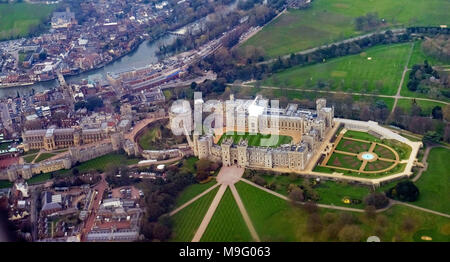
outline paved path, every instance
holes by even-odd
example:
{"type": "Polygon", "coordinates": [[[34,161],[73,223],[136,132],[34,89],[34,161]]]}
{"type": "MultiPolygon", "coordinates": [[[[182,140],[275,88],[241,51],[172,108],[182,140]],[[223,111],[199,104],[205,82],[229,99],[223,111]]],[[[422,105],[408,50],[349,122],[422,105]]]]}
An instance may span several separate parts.
{"type": "MultiPolygon", "coordinates": [[[[403,202],[394,200],[390,200],[394,203],[393,204],[406,206],[409,207],[416,209],[433,214],[445,217],[450,218],[450,215],[448,214],[443,213],[436,211],[424,208],[418,206],[403,202]]],[[[441,200],[444,201],[446,200],[441,200]]]]}
{"type": "Polygon", "coordinates": [[[423,172],[427,170],[428,166],[427,159],[430,152],[432,148],[437,147],[435,146],[430,146],[426,148],[422,161],[423,165],[424,163],[424,168],[421,168],[418,173],[412,180],[412,182],[416,182],[421,176],[423,172]]]}
{"type": "Polygon", "coordinates": [[[261,242],[259,237],[253,225],[249,216],[241,199],[233,183],[230,186],[231,191],[236,202],[240,210],[246,224],[254,241],[259,242],[261,242]]]}
{"type": "Polygon", "coordinates": [[[401,98],[401,91],[405,77],[407,70],[408,72],[408,67],[412,53],[414,48],[415,43],[414,41],[411,45],[411,46],[407,59],[406,63],[403,70],[401,80],[398,87],[397,92],[395,96],[394,104],[392,108],[391,113],[392,114],[397,105],[398,99],[401,98]]]}
{"type": "Polygon", "coordinates": [[[211,191],[220,185],[220,184],[217,183],[193,198],[184,204],[177,208],[168,214],[171,216],[175,215],[177,213],[181,210],[193,203],[193,202],[197,200],[211,191]]]}
{"type": "MultiPolygon", "coordinates": [[[[290,91],[305,92],[310,92],[323,93],[334,94],[351,95],[364,96],[373,97],[394,98],[395,100],[396,96],[394,95],[383,95],[379,94],[361,93],[356,92],[334,91],[320,90],[314,89],[292,88],[282,88],[274,86],[260,86],[257,88],[266,89],[272,89],[277,90],[281,89],[290,91]]],[[[450,104],[449,102],[438,100],[426,98],[413,97],[403,96],[399,95],[398,98],[405,99],[413,100],[413,99],[417,100],[435,102],[445,104],[447,105],[450,104]]],[[[248,84],[252,82],[245,82],[247,83],[239,84],[226,84],[229,86],[251,87],[255,87],[251,85],[248,84]]]]}
{"type": "Polygon", "coordinates": [[[211,219],[225,192],[228,185],[222,184],[219,189],[210,206],[201,223],[194,236],[192,240],[192,242],[199,242],[205,231],[211,219]]]}
{"type": "MultiPolygon", "coordinates": [[[[266,188],[258,185],[246,179],[242,178],[241,177],[241,181],[245,182],[260,189],[264,191],[287,201],[292,201],[287,197],[285,196],[273,191],[266,188]]],[[[343,207],[338,206],[321,204],[317,204],[318,207],[331,209],[347,211],[354,212],[364,212],[364,210],[362,209],[353,208],[343,207]]],[[[303,202],[299,202],[297,203],[304,204],[303,202]]]]}

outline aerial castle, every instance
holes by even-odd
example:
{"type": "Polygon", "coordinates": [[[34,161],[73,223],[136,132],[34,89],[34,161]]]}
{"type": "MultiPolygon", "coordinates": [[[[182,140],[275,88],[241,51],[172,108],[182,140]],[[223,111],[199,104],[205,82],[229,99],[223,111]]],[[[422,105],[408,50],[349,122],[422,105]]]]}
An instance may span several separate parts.
{"type": "MultiPolygon", "coordinates": [[[[202,159],[207,159],[220,162],[224,165],[237,165],[241,167],[258,168],[280,168],[292,170],[304,170],[308,164],[311,157],[321,145],[327,132],[334,127],[334,109],[326,106],[326,99],[320,99],[316,100],[316,110],[299,109],[298,104],[288,104],[285,109],[268,107],[269,101],[259,96],[252,100],[235,99],[232,95],[229,101],[221,102],[224,108],[223,121],[228,131],[247,132],[251,135],[264,134],[272,134],[276,144],[277,135],[293,137],[291,143],[277,146],[249,146],[247,139],[241,139],[237,144],[233,143],[233,139],[223,139],[222,143],[218,145],[219,138],[224,132],[224,128],[215,126],[214,134],[198,135],[194,134],[191,145],[195,155],[202,159]]],[[[212,103],[197,102],[203,107],[204,111],[211,112],[211,107],[217,108],[217,100],[212,103]]],[[[173,108],[175,112],[180,112],[180,108],[173,108]]]]}

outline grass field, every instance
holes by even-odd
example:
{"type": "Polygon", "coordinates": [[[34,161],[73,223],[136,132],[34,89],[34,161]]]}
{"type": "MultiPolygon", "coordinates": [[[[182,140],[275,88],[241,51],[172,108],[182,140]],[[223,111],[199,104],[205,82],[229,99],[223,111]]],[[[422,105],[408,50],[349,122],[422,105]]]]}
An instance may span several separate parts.
{"type": "MultiPolygon", "coordinates": [[[[432,110],[435,106],[439,106],[443,109],[445,108],[446,104],[437,102],[420,100],[416,100],[416,103],[420,106],[422,110],[422,114],[425,116],[430,116],[432,112],[432,110]]],[[[403,108],[406,112],[410,112],[413,102],[413,100],[409,99],[399,99],[397,103],[397,106],[403,108]]]]}
{"type": "MultiPolygon", "coordinates": [[[[331,239],[326,235],[328,225],[324,220],[324,215],[328,213],[333,214],[337,217],[342,213],[328,209],[319,209],[319,213],[324,227],[320,233],[313,234],[307,232],[307,216],[306,212],[299,208],[291,206],[285,201],[247,184],[240,182],[236,186],[252,221],[262,241],[337,241],[337,239],[331,239]]],[[[377,225],[376,220],[367,219],[363,213],[351,213],[357,221],[356,225],[363,231],[363,242],[368,236],[377,235],[385,242],[400,241],[423,241],[419,238],[424,235],[432,237],[433,241],[450,241],[450,219],[402,206],[394,206],[388,210],[377,215],[387,217],[387,223],[381,227],[377,225]],[[406,219],[412,219],[414,224],[413,229],[408,231],[403,228],[403,224],[406,219]]],[[[349,186],[349,197],[359,198],[367,192],[364,188],[349,186]]],[[[331,201],[336,202],[341,196],[330,196],[331,201]]],[[[333,191],[334,186],[330,183],[329,188],[323,189],[329,191],[333,191]]]]}
{"type": "Polygon", "coordinates": [[[245,242],[252,241],[252,238],[233,196],[230,189],[227,188],[208,226],[201,239],[202,242],[245,242]]]}
{"type": "Polygon", "coordinates": [[[340,141],[336,148],[337,150],[349,152],[359,154],[357,153],[368,151],[370,147],[371,144],[369,143],[362,142],[358,141],[343,139],[340,141]]]}
{"type": "Polygon", "coordinates": [[[39,174],[34,176],[26,181],[30,185],[39,183],[44,182],[51,179],[51,173],[42,173],[44,174],[39,174]]]}
{"type": "Polygon", "coordinates": [[[303,182],[303,178],[299,177],[294,174],[290,174],[289,176],[280,174],[281,175],[265,174],[259,174],[267,183],[268,184],[272,184],[276,185],[274,191],[283,195],[288,195],[288,188],[290,184],[299,185],[303,182]]]}
{"type": "Polygon", "coordinates": [[[445,64],[443,62],[425,54],[422,49],[421,44],[422,46],[422,41],[416,41],[414,44],[413,50],[408,66],[408,68],[413,68],[411,67],[415,64],[423,64],[426,59],[430,65],[435,66],[441,65],[445,64]]]}
{"type": "Polygon", "coordinates": [[[396,92],[401,79],[403,69],[407,60],[408,54],[411,47],[410,43],[387,45],[373,47],[364,52],[359,54],[336,58],[325,62],[308,66],[296,66],[286,70],[276,73],[261,83],[264,86],[282,86],[291,88],[327,90],[338,91],[366,93],[374,93],[388,95],[394,95],[396,92]],[[316,87],[319,81],[326,84],[324,87],[316,87]],[[367,60],[370,56],[371,60],[367,60]]]}
{"type": "Polygon", "coordinates": [[[37,4],[21,3],[6,4],[2,3],[0,6],[0,40],[5,39],[12,37],[19,37],[26,36],[31,28],[40,24],[48,17],[50,16],[52,12],[56,7],[56,5],[37,4]]]}
{"type": "Polygon", "coordinates": [[[36,158],[35,163],[37,163],[47,159],[55,155],[56,154],[48,153],[42,153],[39,155],[40,156],[36,158]]]}
{"type": "MultiPolygon", "coordinates": [[[[234,132],[231,134],[227,133],[221,136],[221,137],[218,142],[219,146],[221,144],[223,140],[229,138],[233,137],[233,141],[236,145],[242,139],[246,139],[248,142],[248,146],[263,146],[268,143],[272,142],[271,140],[267,141],[262,141],[262,139],[276,139],[276,135],[270,136],[272,135],[254,134],[246,133],[243,135],[239,135],[234,132]]],[[[290,144],[292,137],[288,136],[279,135],[277,143],[275,145],[271,145],[271,147],[278,147],[279,145],[286,144],[290,144]]]]}
{"type": "Polygon", "coordinates": [[[347,130],[345,134],[344,133],[344,137],[346,137],[358,139],[376,142],[381,142],[381,140],[372,135],[367,133],[368,132],[364,132],[352,130],[347,130]]]}
{"type": "Polygon", "coordinates": [[[116,164],[124,164],[126,165],[137,164],[140,160],[136,158],[129,159],[124,155],[112,153],[105,155],[88,161],[84,162],[77,166],[75,167],[81,172],[86,172],[92,170],[98,170],[102,172],[105,171],[106,166],[111,163],[116,164]]]}
{"type": "Polygon", "coordinates": [[[24,161],[27,163],[31,163],[37,155],[38,154],[29,154],[31,155],[27,155],[23,156],[24,161]]]}
{"type": "Polygon", "coordinates": [[[250,45],[263,47],[266,56],[271,57],[288,54],[328,43],[334,42],[366,33],[356,31],[354,20],[356,17],[364,15],[369,12],[377,12],[380,18],[386,19],[387,27],[393,27],[397,28],[415,25],[429,26],[431,25],[438,26],[443,24],[450,25],[450,18],[446,10],[450,10],[450,2],[445,0],[430,0],[426,1],[416,0],[399,0],[395,1],[383,0],[340,0],[336,1],[326,0],[314,0],[310,8],[303,10],[290,10],[263,28],[261,31],[244,43],[243,47],[250,45]]]}
{"type": "Polygon", "coordinates": [[[413,204],[426,208],[450,214],[450,206],[448,202],[450,198],[450,173],[446,165],[450,158],[450,150],[443,148],[433,148],[430,152],[427,160],[428,164],[428,169],[422,175],[416,184],[420,192],[419,199],[415,202],[413,204]]]}
{"type": "Polygon", "coordinates": [[[364,202],[363,204],[364,197],[370,193],[370,189],[368,187],[351,185],[343,182],[323,181],[313,189],[319,194],[320,198],[319,203],[339,206],[343,206],[357,208],[364,208],[364,202]],[[354,200],[360,200],[361,202],[357,204],[346,204],[342,201],[345,197],[354,200]]]}
{"type": "Polygon", "coordinates": [[[193,198],[198,195],[212,186],[216,184],[216,180],[212,180],[212,181],[202,184],[196,183],[198,184],[193,184],[184,189],[178,196],[176,202],[176,207],[180,206],[193,198]]]}
{"type": "Polygon", "coordinates": [[[210,192],[194,202],[192,204],[180,211],[172,217],[173,225],[173,231],[171,241],[183,242],[187,242],[191,241],[194,236],[196,231],[208,209],[213,199],[217,192],[218,188],[215,188],[210,192]]]}
{"type": "Polygon", "coordinates": [[[12,187],[13,184],[11,184],[13,183],[7,180],[0,180],[0,188],[8,188],[12,187]]]}
{"type": "Polygon", "coordinates": [[[151,147],[152,143],[161,138],[161,133],[159,127],[155,127],[148,130],[143,135],[139,137],[138,142],[139,146],[145,150],[153,150],[157,148],[151,147]]]}

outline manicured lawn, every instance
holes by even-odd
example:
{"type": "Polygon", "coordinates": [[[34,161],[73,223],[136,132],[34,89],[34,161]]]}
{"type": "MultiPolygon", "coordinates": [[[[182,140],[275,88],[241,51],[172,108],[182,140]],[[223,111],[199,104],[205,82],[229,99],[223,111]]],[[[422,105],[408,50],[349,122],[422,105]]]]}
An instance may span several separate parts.
{"type": "Polygon", "coordinates": [[[363,204],[364,197],[370,193],[370,189],[368,187],[362,186],[351,185],[344,182],[325,181],[321,181],[318,185],[313,188],[319,194],[320,198],[319,203],[324,204],[357,208],[364,208],[364,202],[363,204]],[[362,201],[358,204],[346,204],[342,201],[345,197],[354,200],[359,200],[362,201]]]}
{"type": "Polygon", "coordinates": [[[187,242],[191,241],[194,236],[196,231],[208,209],[213,199],[217,192],[218,188],[216,188],[210,192],[180,211],[172,217],[173,225],[173,231],[171,241],[183,242],[187,242]]]}
{"type": "Polygon", "coordinates": [[[443,148],[433,148],[430,152],[427,160],[428,164],[428,169],[422,175],[416,184],[420,192],[419,199],[415,202],[413,204],[426,208],[450,214],[450,207],[449,203],[450,195],[450,173],[447,165],[450,158],[450,150],[443,148]]]}
{"type": "MultiPolygon", "coordinates": [[[[416,100],[414,101],[420,106],[422,110],[422,114],[425,116],[431,116],[432,110],[435,106],[439,106],[443,109],[446,105],[447,104],[430,101],[416,100]]],[[[397,105],[399,107],[403,108],[406,112],[410,112],[412,107],[413,101],[412,99],[399,99],[397,105]]]]}
{"type": "Polygon", "coordinates": [[[377,142],[381,142],[381,140],[370,134],[366,132],[357,131],[353,130],[347,130],[345,134],[344,133],[344,137],[346,137],[358,139],[369,141],[377,142]]]}
{"type": "Polygon", "coordinates": [[[370,147],[371,144],[358,141],[350,140],[343,138],[339,143],[336,148],[336,150],[337,150],[354,153],[359,154],[357,153],[368,151],[370,147]]]}
{"type": "Polygon", "coordinates": [[[377,160],[373,162],[368,162],[364,170],[367,171],[376,171],[385,169],[393,165],[395,163],[391,162],[379,160],[377,160]]]}
{"type": "Polygon", "coordinates": [[[442,65],[444,64],[440,61],[432,57],[425,54],[422,49],[421,44],[422,46],[422,41],[416,41],[414,44],[413,52],[411,56],[410,61],[408,65],[408,68],[413,68],[411,67],[415,64],[423,64],[426,59],[431,66],[438,65],[442,65]]]}
{"type": "Polygon", "coordinates": [[[51,173],[45,173],[41,174],[35,175],[33,177],[27,180],[27,183],[30,185],[39,183],[44,182],[51,179],[51,173]]]}
{"type": "Polygon", "coordinates": [[[409,51],[411,47],[410,43],[378,46],[369,49],[365,52],[359,54],[336,58],[325,62],[308,66],[296,66],[275,74],[262,82],[262,85],[273,86],[279,86],[281,85],[293,88],[309,89],[314,88],[337,91],[372,93],[391,95],[395,94],[401,79],[403,68],[406,62],[409,51]],[[326,87],[319,88],[317,85],[319,81],[326,83],[326,87]]]}
{"type": "Polygon", "coordinates": [[[0,6],[0,40],[5,39],[12,37],[17,37],[26,36],[31,28],[40,24],[48,17],[50,17],[52,12],[56,7],[58,5],[34,4],[24,3],[20,3],[6,4],[2,3],[0,6]]]}
{"type": "Polygon", "coordinates": [[[13,183],[7,180],[0,180],[0,188],[8,188],[12,187],[13,184],[11,184],[13,183]]]}
{"type": "Polygon", "coordinates": [[[196,157],[190,157],[188,158],[183,160],[182,166],[181,169],[185,170],[190,173],[195,174],[196,172],[196,167],[195,165],[196,163],[199,159],[196,157]]]}
{"type": "Polygon", "coordinates": [[[227,188],[222,198],[220,203],[215,212],[207,228],[202,237],[201,242],[245,242],[252,241],[252,238],[245,222],[239,209],[229,188],[227,188]]]}
{"type": "Polygon", "coordinates": [[[317,46],[323,44],[330,43],[345,39],[354,36],[365,34],[365,32],[360,32],[356,31],[354,19],[369,12],[377,12],[379,17],[386,20],[386,26],[398,28],[416,25],[428,26],[432,25],[437,26],[444,24],[450,24],[450,20],[447,10],[450,10],[450,3],[445,0],[430,0],[426,1],[416,0],[399,0],[395,1],[383,0],[341,0],[337,1],[323,0],[314,0],[310,8],[303,10],[290,10],[262,29],[261,31],[244,43],[243,47],[250,45],[262,47],[265,52],[266,56],[273,57],[288,54],[317,46]]]}
{"type": "Polygon", "coordinates": [[[327,164],[329,166],[339,167],[352,169],[357,170],[359,169],[362,163],[363,162],[356,157],[357,156],[352,156],[338,153],[334,152],[328,161],[327,164]]]}
{"type": "Polygon", "coordinates": [[[289,208],[288,202],[259,189],[244,182],[239,182],[235,185],[252,222],[255,228],[255,229],[262,241],[284,241],[286,236],[292,234],[290,226],[282,223],[286,218],[282,219],[282,221],[278,221],[275,219],[280,218],[278,214],[287,211],[289,208]],[[275,225],[271,223],[275,221],[275,225]]]}
{"type": "Polygon", "coordinates": [[[176,203],[176,207],[180,206],[206,190],[217,183],[215,179],[207,183],[202,184],[196,183],[198,184],[193,184],[189,186],[182,191],[177,198],[176,203]]]}
{"type": "Polygon", "coordinates": [[[378,156],[379,157],[388,159],[392,159],[395,160],[395,156],[393,152],[385,147],[378,145],[376,145],[374,149],[374,154],[375,152],[378,156]]]}
{"type": "Polygon", "coordinates": [[[36,158],[35,163],[37,163],[47,159],[55,155],[56,154],[48,153],[42,153],[39,155],[40,156],[36,158]]]}
{"type": "Polygon", "coordinates": [[[129,159],[124,155],[112,153],[105,155],[88,161],[84,162],[77,166],[75,167],[81,172],[86,172],[92,170],[98,170],[102,172],[104,172],[107,165],[111,163],[116,164],[123,164],[127,165],[136,164],[141,160],[136,158],[129,159]]]}
{"type": "Polygon", "coordinates": [[[260,176],[268,183],[266,184],[270,184],[274,183],[275,187],[274,191],[283,195],[288,195],[288,188],[290,184],[299,185],[303,182],[303,178],[299,177],[294,175],[296,174],[284,175],[260,174],[260,176]]]}
{"type": "Polygon", "coordinates": [[[275,145],[270,145],[270,147],[278,147],[279,145],[286,144],[290,144],[292,137],[288,136],[279,135],[278,140],[277,138],[276,135],[270,136],[272,135],[255,134],[251,134],[247,132],[245,134],[241,135],[240,135],[235,132],[234,132],[230,134],[228,133],[222,135],[218,142],[219,146],[225,138],[233,138],[233,143],[238,144],[241,139],[246,139],[248,142],[248,146],[264,146],[268,144],[268,143],[272,143],[272,139],[273,139],[277,139],[277,141],[275,145]],[[262,139],[269,139],[270,137],[271,141],[262,141],[262,139]]]}
{"type": "Polygon", "coordinates": [[[145,150],[152,150],[157,149],[150,145],[161,137],[161,133],[159,127],[155,127],[148,130],[143,135],[139,137],[138,142],[141,148],[142,148],[145,150]]]}
{"type": "Polygon", "coordinates": [[[28,163],[31,163],[33,161],[37,154],[29,154],[31,155],[27,155],[23,156],[24,161],[28,163]]]}

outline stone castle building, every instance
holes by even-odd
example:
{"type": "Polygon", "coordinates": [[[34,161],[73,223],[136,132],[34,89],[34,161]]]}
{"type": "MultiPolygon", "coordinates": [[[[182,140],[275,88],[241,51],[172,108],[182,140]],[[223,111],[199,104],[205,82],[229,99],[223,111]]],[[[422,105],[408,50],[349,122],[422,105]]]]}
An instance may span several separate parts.
{"type": "MultiPolygon", "coordinates": [[[[208,159],[221,162],[226,166],[237,165],[241,167],[260,168],[285,168],[293,170],[302,170],[306,168],[308,161],[322,143],[326,133],[334,127],[334,108],[326,106],[326,99],[320,99],[316,100],[316,110],[299,109],[297,104],[289,104],[285,109],[272,108],[268,107],[268,100],[263,99],[259,96],[254,100],[235,100],[232,96],[227,103],[227,110],[231,110],[234,116],[225,113],[223,122],[229,130],[245,132],[252,134],[274,134],[274,131],[280,135],[289,136],[293,138],[291,143],[276,147],[262,146],[249,146],[247,140],[242,140],[235,144],[232,139],[226,139],[219,145],[214,143],[215,137],[211,134],[200,136],[194,134],[192,144],[194,154],[201,159],[208,159]],[[242,117],[235,117],[240,113],[242,117]]],[[[215,135],[219,136],[224,132],[215,127],[215,135]]]]}
{"type": "Polygon", "coordinates": [[[101,129],[86,129],[64,128],[48,128],[50,129],[30,130],[23,132],[22,136],[23,138],[24,150],[27,151],[34,149],[44,149],[50,151],[63,148],[67,148],[80,145],[85,144],[93,143],[108,138],[108,135],[106,131],[101,129]]]}

